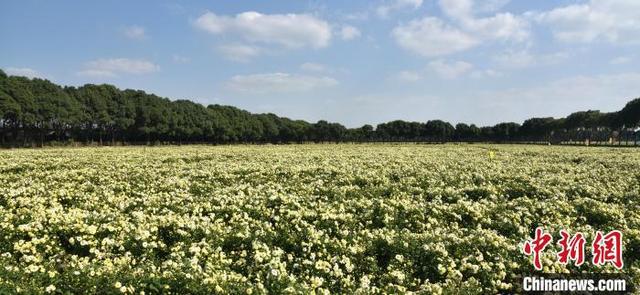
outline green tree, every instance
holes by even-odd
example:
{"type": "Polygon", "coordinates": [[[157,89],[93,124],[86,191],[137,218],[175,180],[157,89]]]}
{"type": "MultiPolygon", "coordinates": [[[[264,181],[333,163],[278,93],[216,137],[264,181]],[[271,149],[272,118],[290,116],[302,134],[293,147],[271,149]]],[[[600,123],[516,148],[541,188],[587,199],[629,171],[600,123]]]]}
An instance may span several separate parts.
{"type": "Polygon", "coordinates": [[[618,113],[619,122],[624,126],[631,127],[640,126],[640,98],[636,98],[626,104],[624,108],[620,111],[618,113]]]}

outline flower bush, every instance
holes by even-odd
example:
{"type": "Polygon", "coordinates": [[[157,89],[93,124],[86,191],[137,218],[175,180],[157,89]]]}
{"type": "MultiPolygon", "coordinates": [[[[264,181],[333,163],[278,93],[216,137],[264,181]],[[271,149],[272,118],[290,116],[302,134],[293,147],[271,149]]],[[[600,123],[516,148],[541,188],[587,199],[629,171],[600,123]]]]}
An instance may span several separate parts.
{"type": "Polygon", "coordinates": [[[559,264],[555,256],[560,229],[584,232],[590,241],[595,231],[621,230],[624,235],[624,269],[637,283],[640,279],[640,152],[634,149],[491,145],[329,145],[80,148],[0,151],[0,293],[22,293],[231,294],[428,293],[510,293],[516,276],[533,272],[532,260],[521,252],[521,246],[538,225],[554,235],[554,244],[542,254],[544,272],[620,272],[611,266],[599,267],[586,263],[580,267],[559,264]]]}

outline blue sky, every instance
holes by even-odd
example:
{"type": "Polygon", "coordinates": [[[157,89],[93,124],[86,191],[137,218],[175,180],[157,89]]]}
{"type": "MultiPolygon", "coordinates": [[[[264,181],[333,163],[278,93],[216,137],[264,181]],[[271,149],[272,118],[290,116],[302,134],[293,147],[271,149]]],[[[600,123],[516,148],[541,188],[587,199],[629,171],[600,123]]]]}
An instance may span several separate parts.
{"type": "Polygon", "coordinates": [[[64,85],[81,85],[87,83],[108,83],[123,88],[140,89],[174,99],[190,99],[203,104],[217,103],[236,106],[254,112],[270,112],[296,119],[337,121],[351,127],[399,119],[421,121],[436,119],[485,125],[506,121],[520,122],[532,116],[564,116],[576,110],[596,109],[615,112],[640,92],[640,0],[535,1],[507,0],[264,1],[3,1],[0,7],[0,68],[11,74],[45,78],[64,85]]]}

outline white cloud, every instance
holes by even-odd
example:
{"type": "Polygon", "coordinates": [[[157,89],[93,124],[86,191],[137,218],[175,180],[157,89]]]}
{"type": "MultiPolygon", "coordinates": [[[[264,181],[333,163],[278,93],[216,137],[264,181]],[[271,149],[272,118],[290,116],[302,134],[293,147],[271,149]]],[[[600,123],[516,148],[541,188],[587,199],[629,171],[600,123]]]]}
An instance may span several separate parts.
{"type": "Polygon", "coordinates": [[[172,14],[179,15],[185,14],[187,11],[187,9],[182,5],[178,3],[167,3],[161,6],[165,7],[163,8],[165,9],[172,14]]]}
{"type": "Polygon", "coordinates": [[[528,39],[530,35],[529,29],[529,25],[524,18],[516,16],[510,13],[501,13],[491,17],[463,20],[462,25],[465,29],[487,39],[511,40],[520,42],[528,39]]]}
{"type": "Polygon", "coordinates": [[[300,92],[307,91],[319,88],[330,87],[338,84],[338,81],[329,77],[319,77],[303,75],[299,75],[286,73],[267,73],[265,74],[239,75],[233,76],[227,84],[230,89],[243,92],[265,93],[280,92],[300,92]]]}
{"type": "Polygon", "coordinates": [[[81,76],[87,77],[102,78],[113,78],[118,76],[116,73],[108,70],[90,69],[85,69],[87,70],[79,71],[77,74],[81,76]]]}
{"type": "Polygon", "coordinates": [[[487,69],[483,70],[476,70],[471,73],[470,76],[475,79],[494,78],[498,77],[502,77],[504,75],[500,72],[496,71],[492,69],[487,69]]]}
{"type": "Polygon", "coordinates": [[[479,5],[476,8],[477,11],[481,13],[485,13],[497,11],[499,10],[510,2],[510,0],[485,0],[478,3],[474,3],[479,5]]]}
{"type": "Polygon", "coordinates": [[[552,116],[557,117],[565,116],[573,112],[580,110],[597,109],[603,111],[616,111],[623,107],[631,98],[636,97],[640,90],[640,73],[629,72],[620,74],[587,76],[581,75],[560,79],[534,87],[522,87],[506,89],[495,91],[483,91],[475,93],[477,98],[472,102],[473,106],[468,110],[470,116],[483,113],[497,113],[504,114],[500,121],[519,121],[527,118],[552,116]]]}
{"type": "Polygon", "coordinates": [[[449,23],[442,19],[434,17],[427,17],[412,21],[408,24],[398,26],[392,31],[396,41],[401,47],[427,57],[442,56],[466,50],[486,42],[495,41],[507,41],[522,42],[528,40],[530,36],[530,25],[526,18],[508,13],[500,13],[487,17],[476,17],[476,12],[493,11],[508,2],[495,0],[489,7],[480,6],[474,7],[477,3],[472,0],[440,0],[439,5],[444,15],[448,17],[449,23]]]}
{"type": "Polygon", "coordinates": [[[153,63],[145,60],[122,58],[112,58],[110,59],[100,59],[88,62],[85,65],[85,70],[78,72],[78,75],[94,77],[116,77],[122,74],[134,74],[138,75],[143,74],[147,74],[159,71],[160,67],[153,63]]]}
{"type": "Polygon", "coordinates": [[[428,67],[431,71],[435,72],[439,77],[446,79],[454,79],[459,77],[467,73],[473,69],[473,65],[469,63],[462,61],[449,62],[442,60],[437,60],[429,62],[428,67]]]}
{"type": "Polygon", "coordinates": [[[343,40],[351,40],[357,38],[361,36],[361,33],[359,29],[355,27],[348,25],[343,25],[340,31],[340,35],[343,40]]]}
{"type": "Polygon", "coordinates": [[[480,14],[492,13],[497,11],[510,2],[509,0],[485,0],[481,1],[473,0],[439,0],[439,5],[444,14],[454,19],[458,20],[471,19],[475,18],[475,15],[480,14]]]}
{"type": "Polygon", "coordinates": [[[320,48],[328,46],[332,35],[329,24],[325,21],[308,14],[273,14],[269,15],[251,11],[238,14],[235,16],[220,16],[210,12],[206,12],[194,21],[194,25],[198,28],[216,35],[227,33],[238,36],[249,42],[257,42],[281,45],[290,48],[300,48],[305,47],[320,48]]]}
{"type": "Polygon", "coordinates": [[[474,65],[470,63],[462,61],[450,61],[439,59],[428,63],[426,67],[423,71],[418,71],[408,70],[400,72],[391,77],[394,81],[411,82],[416,82],[435,75],[440,78],[450,80],[464,77],[479,78],[489,78],[501,76],[501,73],[491,69],[480,69],[474,70],[474,65]]]}
{"type": "Polygon", "coordinates": [[[137,25],[132,25],[134,26],[129,26],[124,28],[123,31],[124,34],[127,38],[135,40],[143,40],[147,38],[146,32],[145,28],[137,25]]]}
{"type": "Polygon", "coordinates": [[[466,50],[478,44],[480,42],[470,35],[460,30],[446,24],[442,20],[432,17],[427,17],[419,20],[413,20],[407,24],[398,26],[392,30],[392,34],[399,46],[400,46],[419,55],[427,57],[441,56],[466,50]]]}
{"type": "Polygon", "coordinates": [[[634,59],[632,57],[628,56],[620,56],[610,60],[610,64],[616,65],[625,64],[630,62],[634,59]]]}
{"type": "Polygon", "coordinates": [[[541,13],[531,13],[534,19],[542,23],[549,25],[554,37],[558,40],[566,42],[581,42],[586,43],[596,41],[604,41],[614,43],[636,43],[640,42],[640,1],[634,0],[591,0],[586,3],[576,4],[565,6],[541,13]]]}
{"type": "Polygon", "coordinates": [[[501,66],[507,68],[523,68],[535,66],[545,66],[557,64],[569,57],[569,55],[565,52],[560,52],[534,55],[527,50],[508,50],[498,55],[494,56],[493,60],[501,66]]]}
{"type": "Polygon", "coordinates": [[[408,9],[412,9],[414,10],[419,8],[423,4],[423,0],[393,0],[386,3],[377,7],[376,12],[378,16],[384,18],[388,17],[390,13],[401,10],[408,9]]]}
{"type": "Polygon", "coordinates": [[[422,79],[423,77],[421,73],[414,71],[402,71],[397,74],[397,75],[393,77],[396,81],[397,80],[405,82],[416,82],[422,79]]]}
{"type": "Polygon", "coordinates": [[[317,63],[307,62],[302,64],[301,63],[300,67],[302,70],[310,72],[324,72],[328,71],[328,67],[325,65],[317,63]]]}
{"type": "MultiPolygon", "coordinates": [[[[332,116],[350,126],[360,126],[366,123],[391,121],[398,118],[421,121],[425,118],[440,118],[450,122],[459,122],[474,123],[480,126],[493,125],[500,122],[521,122],[532,117],[562,117],[579,110],[598,109],[606,112],[619,110],[631,99],[638,96],[640,92],[640,72],[631,72],[622,74],[604,75],[572,76],[548,81],[540,81],[531,85],[508,87],[475,89],[471,87],[461,87],[453,92],[445,92],[431,91],[429,95],[416,95],[393,92],[377,91],[373,94],[356,96],[348,100],[337,100],[342,104],[331,108],[332,116]],[[465,105],[462,109],[456,105],[465,105]]],[[[455,85],[466,85],[454,80],[455,85]]]]}
{"type": "Polygon", "coordinates": [[[439,4],[444,14],[448,16],[452,19],[457,22],[462,29],[480,38],[489,40],[494,39],[520,41],[528,40],[529,34],[529,25],[527,21],[524,17],[514,15],[510,13],[500,13],[493,16],[477,18],[474,13],[481,8],[473,7],[476,3],[471,0],[440,0],[439,4]]]}
{"type": "Polygon", "coordinates": [[[345,14],[342,16],[345,20],[356,21],[364,21],[369,19],[369,13],[365,11],[362,11],[358,12],[345,14]]]}
{"type": "Polygon", "coordinates": [[[584,75],[562,79],[549,85],[549,89],[545,91],[544,87],[540,87],[540,91],[547,92],[556,92],[552,97],[557,97],[563,100],[576,100],[580,101],[584,98],[591,98],[595,101],[607,102],[612,101],[625,102],[630,99],[637,96],[637,94],[640,90],[640,73],[631,72],[629,73],[624,73],[605,75],[584,76],[584,75]]]}
{"type": "Polygon", "coordinates": [[[42,78],[43,76],[42,74],[35,70],[30,68],[23,68],[9,67],[4,70],[8,75],[17,76],[23,76],[29,78],[42,78]]]}
{"type": "Polygon", "coordinates": [[[175,53],[172,57],[173,62],[179,64],[185,64],[190,62],[192,60],[188,57],[176,54],[175,53]]]}
{"type": "Polygon", "coordinates": [[[521,68],[528,67],[534,64],[535,58],[531,53],[526,50],[520,50],[518,51],[510,50],[498,55],[493,58],[497,63],[503,67],[514,68],[521,68]]]}
{"type": "Polygon", "coordinates": [[[458,20],[463,19],[472,18],[473,1],[469,0],[440,0],[439,5],[443,13],[448,16],[454,19],[458,20]]]}
{"type": "Polygon", "coordinates": [[[260,55],[264,51],[259,47],[249,45],[239,44],[228,44],[226,45],[222,45],[217,47],[218,52],[219,52],[226,58],[233,61],[242,62],[247,62],[256,57],[260,55]]]}

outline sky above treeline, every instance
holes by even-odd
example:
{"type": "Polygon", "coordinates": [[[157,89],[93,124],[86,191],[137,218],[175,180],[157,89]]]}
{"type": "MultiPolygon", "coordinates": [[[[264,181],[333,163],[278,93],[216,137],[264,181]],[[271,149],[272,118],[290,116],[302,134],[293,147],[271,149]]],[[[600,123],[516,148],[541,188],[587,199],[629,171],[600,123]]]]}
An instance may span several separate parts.
{"type": "Polygon", "coordinates": [[[422,122],[433,119],[489,125],[509,121],[520,122],[531,117],[561,117],[578,110],[617,111],[631,98],[640,97],[640,0],[539,1],[510,0],[257,1],[43,1],[23,0],[0,2],[0,67],[9,74],[45,78],[62,85],[111,84],[121,88],[140,89],[173,99],[189,99],[199,103],[231,105],[257,113],[270,113],[313,122],[324,119],[355,127],[398,119],[422,122]]]}

